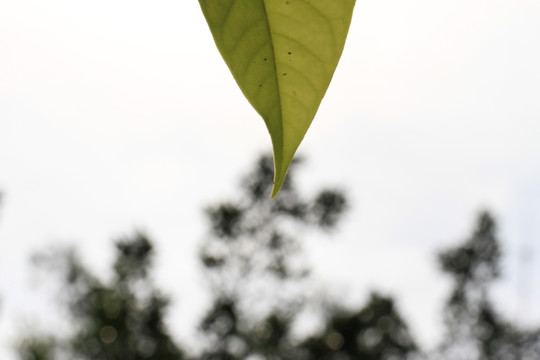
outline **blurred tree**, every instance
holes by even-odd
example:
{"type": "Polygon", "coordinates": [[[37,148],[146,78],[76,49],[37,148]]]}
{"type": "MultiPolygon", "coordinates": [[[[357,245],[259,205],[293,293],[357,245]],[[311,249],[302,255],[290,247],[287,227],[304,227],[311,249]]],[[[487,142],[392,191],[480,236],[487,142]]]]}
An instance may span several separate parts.
{"type": "MultiPolygon", "coordinates": [[[[310,199],[301,196],[294,185],[294,175],[299,162],[295,161],[278,197],[274,201],[269,198],[273,178],[271,157],[261,157],[255,169],[242,183],[241,197],[238,201],[221,203],[206,209],[211,231],[200,248],[200,259],[208,279],[213,296],[210,308],[201,321],[199,328],[207,343],[196,358],[203,360],[400,360],[418,358],[461,360],[540,360],[540,330],[524,330],[503,318],[490,301],[489,292],[491,286],[500,275],[502,252],[497,238],[495,221],[488,212],[481,213],[471,237],[459,246],[441,252],[438,257],[441,269],[452,277],[454,285],[445,309],[447,331],[444,342],[436,352],[426,355],[421,353],[392,299],[375,293],[363,308],[347,309],[337,303],[321,301],[311,290],[309,279],[310,269],[302,259],[301,232],[334,229],[347,208],[347,200],[340,190],[323,190],[310,199]],[[294,331],[305,312],[315,313],[320,321],[319,331],[303,335],[294,331]]],[[[62,275],[62,293],[74,325],[73,333],[64,339],[59,336],[28,335],[18,343],[19,358],[23,360],[89,359],[106,360],[175,360],[188,358],[166,331],[163,321],[168,304],[167,297],[155,288],[151,275],[153,252],[152,244],[142,233],[117,242],[112,280],[106,282],[93,275],[81,262],[72,250],[36,255],[37,264],[56,271],[62,275]]]]}
{"type": "MultiPolygon", "coordinates": [[[[265,359],[299,360],[304,359],[387,359],[412,352],[415,346],[391,299],[374,294],[365,308],[353,311],[345,310],[338,305],[323,306],[309,292],[308,281],[309,269],[303,261],[298,233],[312,229],[332,230],[348,206],[342,191],[324,190],[308,200],[300,196],[294,186],[295,161],[277,199],[270,200],[273,176],[271,157],[262,157],[257,163],[255,171],[244,180],[241,200],[209,207],[206,212],[210,221],[211,233],[201,247],[200,258],[208,276],[214,297],[211,308],[201,321],[200,327],[208,344],[197,358],[202,360],[265,359]],[[319,332],[303,340],[292,334],[300,313],[308,307],[317,310],[323,324],[319,332]]],[[[188,359],[173,341],[162,324],[168,300],[154,287],[150,274],[153,252],[151,242],[143,234],[136,234],[132,239],[124,239],[116,244],[117,251],[112,281],[104,282],[87,270],[72,250],[38,255],[35,262],[61,274],[64,299],[74,324],[74,332],[67,338],[32,335],[20,340],[18,348],[21,360],[79,359],[116,360],[165,360],[188,359]]]]}
{"type": "Polygon", "coordinates": [[[301,245],[297,237],[298,233],[312,229],[330,230],[335,227],[347,207],[346,198],[340,190],[322,190],[310,200],[299,195],[294,183],[298,161],[293,162],[287,178],[277,198],[270,200],[273,176],[271,157],[261,157],[254,171],[243,182],[241,197],[239,201],[222,203],[207,209],[211,232],[201,248],[200,256],[214,294],[213,305],[199,326],[208,340],[208,346],[201,356],[203,360],[278,359],[326,359],[330,360],[363,359],[402,359],[416,349],[412,338],[390,299],[374,295],[365,308],[355,311],[346,311],[335,305],[323,308],[310,294],[307,280],[310,269],[301,260],[301,245]],[[293,336],[292,331],[299,315],[307,307],[315,308],[325,324],[321,332],[303,341],[293,336]]]}
{"type": "Polygon", "coordinates": [[[18,346],[19,358],[22,360],[56,360],[56,350],[57,346],[56,339],[50,336],[28,335],[19,342],[18,346]]]}
{"type": "MultiPolygon", "coordinates": [[[[283,287],[293,282],[297,292],[302,288],[298,285],[308,273],[308,268],[302,263],[300,243],[293,234],[312,229],[332,229],[346,208],[346,199],[340,191],[323,190],[311,200],[307,200],[300,196],[294,185],[294,174],[299,161],[295,160],[278,197],[274,201],[270,199],[273,177],[272,157],[260,157],[256,165],[255,171],[244,179],[240,200],[209,207],[206,211],[210,224],[211,234],[202,245],[200,256],[213,291],[226,298],[234,298],[239,301],[245,302],[262,301],[271,299],[282,304],[285,298],[276,299],[275,286],[283,287]],[[268,297],[269,292],[274,295],[268,297]]],[[[295,294],[286,294],[288,298],[296,297],[295,294]]]]}
{"type": "Polygon", "coordinates": [[[294,174],[299,161],[294,161],[279,195],[274,200],[270,199],[273,177],[273,159],[269,156],[263,156],[258,161],[254,171],[244,179],[240,199],[233,202],[227,202],[210,207],[206,211],[210,223],[211,233],[201,247],[200,257],[206,271],[214,297],[212,307],[201,323],[201,328],[207,337],[209,345],[203,355],[202,359],[245,359],[252,355],[285,358],[286,352],[292,348],[289,335],[293,312],[299,311],[305,300],[305,281],[309,271],[302,260],[300,243],[293,234],[310,229],[331,229],[346,208],[346,199],[340,191],[323,190],[310,201],[300,196],[294,185],[294,174]]]}
{"type": "Polygon", "coordinates": [[[358,359],[367,360],[406,359],[411,355],[415,354],[417,348],[407,326],[397,311],[392,299],[373,293],[367,305],[363,309],[356,311],[340,309],[330,311],[324,331],[317,336],[309,338],[301,344],[301,349],[308,355],[304,358],[311,360],[331,360],[358,359]]]}
{"type": "Polygon", "coordinates": [[[184,359],[183,353],[170,337],[165,328],[163,318],[168,303],[167,298],[154,288],[149,274],[151,269],[153,252],[152,245],[144,235],[136,234],[133,238],[120,240],[116,245],[117,254],[114,266],[114,277],[110,283],[105,283],[90,273],[72,251],[38,255],[35,261],[40,265],[51,267],[63,274],[64,295],[74,322],[75,332],[67,341],[46,337],[42,338],[32,337],[21,341],[19,348],[20,358],[24,360],[71,359],[116,360],[173,360],[184,359]]]}
{"type": "Polygon", "coordinates": [[[540,331],[525,331],[506,321],[496,312],[489,298],[489,288],[500,275],[501,248],[496,235],[496,226],[493,218],[488,212],[484,212],[479,215],[473,235],[460,246],[439,253],[439,261],[442,269],[452,277],[454,286],[446,305],[445,313],[446,317],[447,333],[446,339],[441,348],[443,358],[454,360],[530,360],[540,360],[540,331]]]}

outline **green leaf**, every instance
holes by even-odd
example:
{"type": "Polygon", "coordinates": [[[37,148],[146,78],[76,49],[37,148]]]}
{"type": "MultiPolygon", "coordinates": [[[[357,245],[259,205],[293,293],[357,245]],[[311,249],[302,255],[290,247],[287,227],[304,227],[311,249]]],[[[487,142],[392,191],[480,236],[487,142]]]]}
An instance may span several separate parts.
{"type": "Polygon", "coordinates": [[[265,122],[272,139],[274,155],[274,183],[271,197],[275,197],[282,185],[293,157],[313,119],[330,82],[342,52],[356,0],[198,0],[218,48],[243,93],[265,122]]]}

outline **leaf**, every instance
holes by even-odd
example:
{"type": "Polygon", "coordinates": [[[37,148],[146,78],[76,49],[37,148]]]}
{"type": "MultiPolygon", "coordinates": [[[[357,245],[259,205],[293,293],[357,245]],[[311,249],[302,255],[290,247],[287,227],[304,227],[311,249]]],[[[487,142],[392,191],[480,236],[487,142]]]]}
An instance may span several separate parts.
{"type": "Polygon", "coordinates": [[[274,182],[272,198],[276,196],[282,185],[293,157],[316,113],[330,82],[342,52],[356,0],[198,0],[219,50],[244,95],[264,120],[271,136],[274,154],[274,182]]]}

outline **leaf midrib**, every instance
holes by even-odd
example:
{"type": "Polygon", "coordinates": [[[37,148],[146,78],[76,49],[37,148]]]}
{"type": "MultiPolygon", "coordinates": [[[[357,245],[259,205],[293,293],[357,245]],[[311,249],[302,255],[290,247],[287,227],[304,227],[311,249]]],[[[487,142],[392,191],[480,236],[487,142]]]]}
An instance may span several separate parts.
{"type": "MultiPolygon", "coordinates": [[[[280,174],[283,162],[284,147],[283,112],[281,94],[281,86],[278,74],[277,67],[277,59],[273,39],[272,32],[270,27],[268,13],[265,0],[261,0],[263,6],[265,23],[267,28],[270,42],[270,46],[272,53],[273,60],[274,74],[276,82],[278,89],[278,95],[277,93],[279,108],[280,120],[279,122],[281,135],[281,139],[279,145],[280,156],[279,157],[279,164],[277,164],[276,159],[276,154],[274,154],[274,186],[277,179],[278,174],[280,174]]],[[[274,145],[274,152],[276,151],[274,142],[274,138],[272,136],[272,141],[274,145]]]]}

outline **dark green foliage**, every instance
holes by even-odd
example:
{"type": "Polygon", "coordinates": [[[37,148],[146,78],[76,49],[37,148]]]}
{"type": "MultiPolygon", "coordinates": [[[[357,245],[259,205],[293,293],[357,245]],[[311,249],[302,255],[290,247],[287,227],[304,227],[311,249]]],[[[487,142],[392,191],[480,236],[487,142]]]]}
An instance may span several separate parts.
{"type": "Polygon", "coordinates": [[[26,338],[21,341],[18,345],[19,356],[21,360],[55,360],[55,350],[57,346],[55,339],[47,336],[42,336],[34,335],[26,338]]]}
{"type": "Polygon", "coordinates": [[[362,310],[352,311],[342,309],[331,311],[324,331],[316,337],[312,337],[305,341],[301,346],[307,355],[306,359],[313,360],[328,360],[357,359],[368,360],[391,359],[405,359],[407,355],[412,353],[416,350],[416,346],[406,325],[397,311],[392,299],[372,293],[369,303],[362,310]]]}
{"type": "Polygon", "coordinates": [[[263,356],[267,358],[278,358],[282,359],[289,358],[292,348],[287,337],[290,327],[289,318],[273,314],[268,317],[257,322],[251,322],[242,320],[236,301],[218,297],[201,323],[201,329],[212,344],[199,358],[208,360],[229,359],[245,359],[253,355],[263,356]]]}
{"type": "MultiPolygon", "coordinates": [[[[116,244],[117,254],[114,269],[114,277],[111,283],[105,283],[86,270],[73,252],[54,253],[40,256],[36,259],[39,264],[53,267],[64,276],[63,282],[64,292],[75,326],[75,331],[71,338],[61,344],[49,343],[49,349],[40,345],[42,341],[29,339],[22,342],[20,354],[22,359],[32,359],[28,354],[39,350],[39,354],[56,353],[71,359],[114,360],[178,360],[184,358],[181,351],[168,334],[163,323],[164,314],[168,303],[167,298],[154,288],[149,273],[151,269],[153,253],[152,245],[144,235],[137,234],[132,238],[122,240],[116,244]]],[[[36,359],[48,359],[47,355],[39,355],[36,359]]]]}

